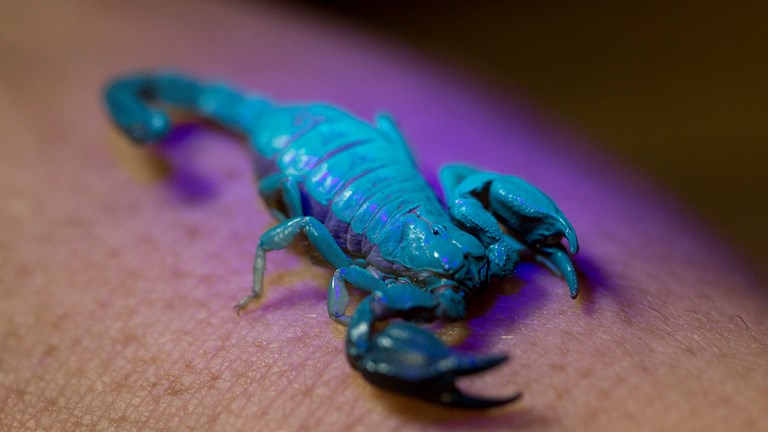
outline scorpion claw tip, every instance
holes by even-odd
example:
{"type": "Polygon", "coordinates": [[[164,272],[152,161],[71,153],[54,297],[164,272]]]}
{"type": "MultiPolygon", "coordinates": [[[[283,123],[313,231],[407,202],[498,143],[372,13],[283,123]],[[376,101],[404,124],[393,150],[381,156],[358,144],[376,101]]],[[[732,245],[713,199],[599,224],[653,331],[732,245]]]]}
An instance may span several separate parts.
{"type": "Polygon", "coordinates": [[[564,236],[568,243],[569,250],[572,255],[578,254],[579,249],[579,245],[578,238],[575,231],[569,222],[567,222],[566,228],[564,232],[564,236]]]}
{"type": "Polygon", "coordinates": [[[571,299],[575,299],[577,298],[579,293],[578,280],[575,275],[571,276],[570,274],[567,280],[571,299]]]}
{"type": "Polygon", "coordinates": [[[439,401],[442,404],[460,408],[477,409],[485,409],[492,408],[508,404],[517,401],[522,397],[522,393],[518,392],[506,397],[500,398],[483,398],[470,395],[464,393],[459,390],[454,388],[452,391],[449,391],[442,394],[439,401]]]}
{"type": "Polygon", "coordinates": [[[504,362],[509,359],[509,356],[504,354],[497,355],[491,355],[480,357],[470,356],[466,356],[464,361],[462,361],[451,371],[458,376],[474,374],[482,371],[490,369],[504,362]]]}

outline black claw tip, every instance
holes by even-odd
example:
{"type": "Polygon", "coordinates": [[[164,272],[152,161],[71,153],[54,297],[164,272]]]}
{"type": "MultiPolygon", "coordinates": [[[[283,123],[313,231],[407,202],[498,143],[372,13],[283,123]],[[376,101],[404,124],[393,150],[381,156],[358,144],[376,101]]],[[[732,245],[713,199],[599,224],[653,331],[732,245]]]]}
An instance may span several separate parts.
{"type": "Polygon", "coordinates": [[[486,409],[500,406],[514,402],[522,397],[522,393],[519,392],[504,398],[482,398],[469,395],[463,393],[457,389],[453,389],[452,391],[443,393],[440,397],[439,402],[442,404],[459,408],[476,409],[486,409]]]}
{"type": "Polygon", "coordinates": [[[498,355],[490,355],[483,357],[469,357],[464,361],[459,363],[463,363],[454,370],[453,371],[457,376],[473,374],[479,372],[492,368],[506,361],[509,357],[503,353],[498,355]]]}

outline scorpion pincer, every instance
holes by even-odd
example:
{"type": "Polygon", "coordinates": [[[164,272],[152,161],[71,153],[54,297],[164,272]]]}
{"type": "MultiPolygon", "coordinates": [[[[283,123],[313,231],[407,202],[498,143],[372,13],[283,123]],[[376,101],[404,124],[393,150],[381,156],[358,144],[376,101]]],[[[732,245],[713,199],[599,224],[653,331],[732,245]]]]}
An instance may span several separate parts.
{"type": "Polygon", "coordinates": [[[458,320],[465,316],[465,296],[485,288],[491,279],[511,277],[521,254],[532,256],[567,281],[572,299],[578,295],[576,273],[570,257],[579,250],[574,228],[550,198],[518,177],[480,171],[460,164],[443,167],[439,176],[445,197],[445,207],[421,175],[403,137],[390,116],[380,114],[373,125],[334,107],[321,104],[279,106],[262,97],[242,93],[222,84],[201,82],[173,72],[126,75],[110,83],[105,93],[106,103],[116,125],[137,143],[152,143],[163,139],[172,127],[164,108],[187,110],[246,137],[254,158],[261,196],[279,223],[262,234],[255,254],[252,292],[236,305],[238,313],[261,294],[267,252],[286,248],[302,232],[323,259],[335,269],[328,288],[327,310],[332,319],[347,327],[346,350],[350,364],[375,386],[440,404],[471,408],[493,407],[517,400],[519,393],[495,400],[464,394],[455,385],[456,378],[489,369],[506,360],[506,355],[476,356],[455,351],[417,323],[458,320]],[[350,286],[369,293],[349,316],[350,286]]]}

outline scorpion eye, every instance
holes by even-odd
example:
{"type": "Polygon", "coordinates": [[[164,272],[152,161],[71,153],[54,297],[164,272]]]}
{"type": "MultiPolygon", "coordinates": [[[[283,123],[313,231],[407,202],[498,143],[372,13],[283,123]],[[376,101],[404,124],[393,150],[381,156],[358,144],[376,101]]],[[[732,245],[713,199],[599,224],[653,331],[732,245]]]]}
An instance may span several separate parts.
{"type": "Polygon", "coordinates": [[[438,229],[434,227],[432,228],[432,232],[434,235],[438,235],[439,233],[438,229]]]}

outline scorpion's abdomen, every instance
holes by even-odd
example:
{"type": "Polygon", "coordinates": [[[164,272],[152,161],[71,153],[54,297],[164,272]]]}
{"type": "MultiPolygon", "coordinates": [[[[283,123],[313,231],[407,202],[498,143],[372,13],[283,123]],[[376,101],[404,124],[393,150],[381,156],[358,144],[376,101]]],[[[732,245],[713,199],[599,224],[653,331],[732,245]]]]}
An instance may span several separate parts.
{"type": "MultiPolygon", "coordinates": [[[[399,167],[408,169],[410,175],[418,175],[412,162],[395,149],[396,144],[392,143],[388,135],[368,123],[335,108],[319,105],[296,108],[278,108],[264,114],[258,121],[262,126],[254,136],[254,144],[262,155],[271,158],[280,172],[299,179],[303,184],[305,192],[313,199],[325,205],[331,205],[339,193],[359,179],[385,167],[394,168],[398,171],[402,171],[399,167]]],[[[350,215],[338,214],[343,219],[348,219],[350,215]]]]}
{"type": "Polygon", "coordinates": [[[286,174],[298,174],[306,171],[313,163],[338,147],[347,144],[346,138],[358,136],[360,138],[376,130],[366,123],[334,107],[318,104],[305,106],[274,107],[260,114],[254,121],[250,137],[252,146],[261,156],[274,160],[286,174]]]}
{"type": "Polygon", "coordinates": [[[366,255],[367,249],[376,244],[391,220],[416,205],[439,206],[433,192],[410,159],[400,151],[390,136],[370,124],[335,108],[322,105],[311,105],[304,107],[277,108],[266,113],[259,119],[260,127],[255,130],[252,142],[258,153],[272,160],[277,170],[287,175],[298,179],[305,203],[305,213],[316,217],[323,222],[343,249],[354,255],[366,255]]]}

